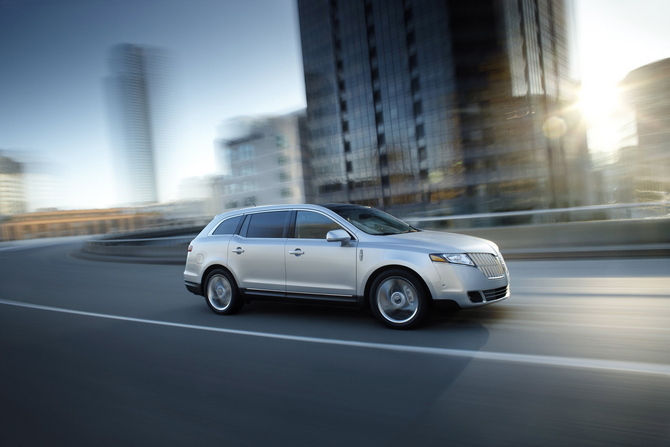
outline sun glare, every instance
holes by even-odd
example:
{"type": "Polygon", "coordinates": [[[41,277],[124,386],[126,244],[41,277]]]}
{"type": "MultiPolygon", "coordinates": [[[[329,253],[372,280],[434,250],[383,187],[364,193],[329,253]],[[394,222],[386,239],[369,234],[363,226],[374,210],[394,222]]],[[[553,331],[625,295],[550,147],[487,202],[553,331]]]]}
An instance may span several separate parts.
{"type": "Polygon", "coordinates": [[[621,144],[622,132],[622,107],[617,85],[604,82],[596,85],[585,83],[582,89],[578,105],[581,109],[587,124],[587,130],[589,150],[593,153],[610,154],[615,154],[621,144]]]}
{"type": "Polygon", "coordinates": [[[601,84],[601,85],[584,86],[580,94],[579,105],[589,123],[595,124],[610,119],[613,114],[618,110],[620,106],[618,88],[614,85],[601,84]]]}

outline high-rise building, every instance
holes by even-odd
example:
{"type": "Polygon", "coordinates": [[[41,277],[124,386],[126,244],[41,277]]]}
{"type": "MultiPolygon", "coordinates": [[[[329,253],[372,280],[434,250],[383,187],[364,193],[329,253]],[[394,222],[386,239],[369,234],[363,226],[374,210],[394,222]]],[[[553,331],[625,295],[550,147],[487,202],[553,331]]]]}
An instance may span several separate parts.
{"type": "Polygon", "coordinates": [[[621,83],[623,99],[631,112],[630,132],[634,137],[621,156],[627,163],[631,170],[635,200],[643,202],[666,200],[670,197],[670,59],[665,59],[641,67],[629,73],[621,83]]]}
{"type": "Polygon", "coordinates": [[[584,178],[588,155],[584,132],[574,111],[568,111],[567,105],[576,100],[574,81],[569,80],[568,15],[564,1],[536,0],[298,0],[314,182],[319,202],[352,202],[408,211],[430,208],[454,213],[522,210],[579,204],[580,194],[568,188],[584,178]]]}
{"type": "Polygon", "coordinates": [[[160,140],[161,125],[159,117],[161,113],[163,89],[162,81],[163,73],[162,61],[164,56],[161,50],[130,44],[121,44],[113,47],[111,54],[111,67],[112,75],[109,81],[109,93],[113,116],[115,153],[117,161],[118,194],[120,203],[133,205],[159,202],[159,193],[158,162],[161,155],[160,140]]]}
{"type": "Polygon", "coordinates": [[[22,164],[6,156],[0,155],[0,217],[26,213],[26,187],[24,170],[22,164]]]}
{"type": "Polygon", "coordinates": [[[308,156],[304,145],[305,121],[304,110],[293,114],[240,121],[236,127],[236,134],[220,141],[221,158],[229,173],[216,179],[214,183],[215,200],[219,212],[224,210],[257,205],[302,203],[311,201],[311,177],[308,156]]]}

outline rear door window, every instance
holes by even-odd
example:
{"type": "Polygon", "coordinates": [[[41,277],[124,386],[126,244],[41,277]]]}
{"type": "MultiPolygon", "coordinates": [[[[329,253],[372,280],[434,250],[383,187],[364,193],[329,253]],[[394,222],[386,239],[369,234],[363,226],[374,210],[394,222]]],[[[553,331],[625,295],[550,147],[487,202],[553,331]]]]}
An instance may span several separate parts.
{"type": "Polygon", "coordinates": [[[247,230],[246,237],[251,238],[281,238],[285,237],[285,229],[290,213],[289,211],[280,211],[276,212],[257,213],[249,216],[250,219],[247,230]]]}

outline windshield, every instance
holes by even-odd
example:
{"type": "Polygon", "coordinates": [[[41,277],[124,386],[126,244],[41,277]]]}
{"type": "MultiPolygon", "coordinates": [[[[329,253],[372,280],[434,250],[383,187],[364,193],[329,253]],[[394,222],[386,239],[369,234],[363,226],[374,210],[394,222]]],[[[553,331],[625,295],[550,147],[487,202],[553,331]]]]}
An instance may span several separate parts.
{"type": "Polygon", "coordinates": [[[389,235],[420,231],[388,214],[374,208],[352,205],[325,205],[325,207],[330,209],[348,221],[361,230],[369,234],[376,235],[389,235]]]}

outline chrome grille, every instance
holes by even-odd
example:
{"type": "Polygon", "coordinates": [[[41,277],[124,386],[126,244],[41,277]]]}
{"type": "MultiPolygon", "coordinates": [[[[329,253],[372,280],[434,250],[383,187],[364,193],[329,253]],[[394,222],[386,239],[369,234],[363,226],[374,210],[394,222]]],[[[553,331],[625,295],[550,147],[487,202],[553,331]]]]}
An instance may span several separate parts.
{"type": "Polygon", "coordinates": [[[498,256],[488,253],[470,253],[469,255],[479,270],[489,279],[497,279],[505,277],[506,273],[506,269],[504,264],[498,256]]]}

